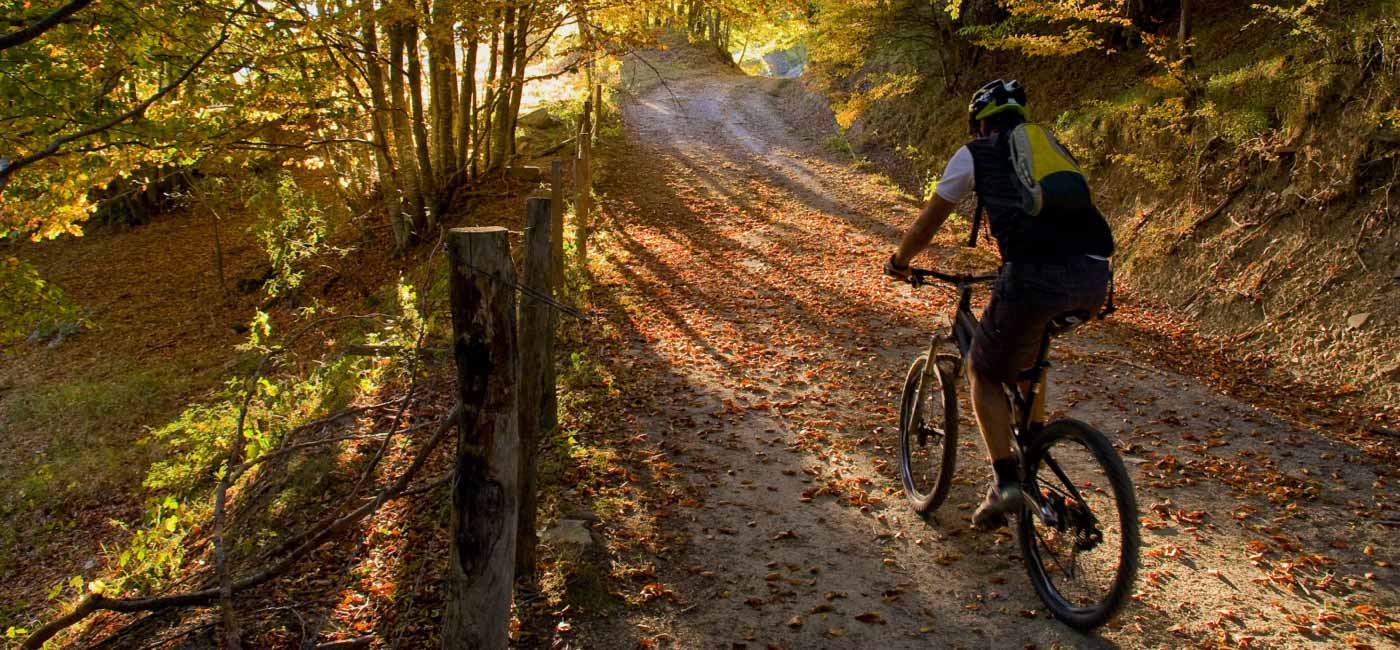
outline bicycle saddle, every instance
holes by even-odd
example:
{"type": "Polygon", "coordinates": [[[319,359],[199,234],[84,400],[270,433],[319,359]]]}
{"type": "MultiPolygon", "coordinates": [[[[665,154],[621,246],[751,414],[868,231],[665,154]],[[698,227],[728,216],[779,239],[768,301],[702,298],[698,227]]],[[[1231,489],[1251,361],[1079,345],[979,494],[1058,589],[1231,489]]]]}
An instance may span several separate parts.
{"type": "Polygon", "coordinates": [[[1051,319],[1047,326],[1048,331],[1053,337],[1064,333],[1083,323],[1087,322],[1092,319],[1091,311],[1079,309],[1066,312],[1057,315],[1051,319]]]}

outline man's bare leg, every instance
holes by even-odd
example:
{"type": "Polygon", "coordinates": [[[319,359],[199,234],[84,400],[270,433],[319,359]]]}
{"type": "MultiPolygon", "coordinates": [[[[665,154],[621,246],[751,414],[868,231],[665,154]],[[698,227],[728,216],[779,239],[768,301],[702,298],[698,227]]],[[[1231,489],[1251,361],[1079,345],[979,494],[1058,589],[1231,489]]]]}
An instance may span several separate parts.
{"type": "Polygon", "coordinates": [[[971,397],[980,430],[991,462],[1012,457],[1010,445],[1010,408],[1001,383],[981,378],[969,365],[968,370],[971,386],[971,397]]]}
{"type": "Polygon", "coordinates": [[[1001,384],[981,377],[969,366],[968,371],[970,380],[973,404],[980,430],[996,475],[996,479],[982,505],[973,514],[973,524],[982,528],[996,528],[1006,524],[1005,515],[1019,510],[1024,498],[1020,490],[1015,459],[1010,446],[1011,425],[1010,420],[1010,406],[1001,384]]]}

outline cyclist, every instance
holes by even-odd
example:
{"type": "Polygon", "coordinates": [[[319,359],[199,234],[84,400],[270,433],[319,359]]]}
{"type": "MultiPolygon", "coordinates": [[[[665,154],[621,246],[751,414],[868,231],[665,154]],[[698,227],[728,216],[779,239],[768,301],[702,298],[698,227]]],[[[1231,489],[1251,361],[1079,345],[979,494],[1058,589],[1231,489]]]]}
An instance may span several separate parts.
{"type": "Polygon", "coordinates": [[[1080,199],[1060,204],[1055,213],[1028,213],[1009,141],[1015,128],[1028,120],[1026,92],[1019,82],[996,80],[978,89],[969,106],[969,126],[974,138],[951,157],[932,197],[885,266],[885,274],[906,281],[910,274],[909,262],[928,245],[957,203],[972,189],[987,216],[1003,262],[973,342],[969,372],[973,406],[995,475],[986,497],[972,518],[975,526],[989,530],[1006,524],[1006,514],[1017,512],[1023,504],[1017,462],[1010,447],[1010,408],[1002,385],[1018,381],[1020,372],[1034,364],[1046,325],[1054,316],[1079,308],[1096,314],[1106,298],[1111,273],[1107,259],[1114,251],[1113,238],[1105,219],[1093,205],[1082,175],[1061,175],[1061,195],[1067,176],[1071,194],[1083,192],[1080,199]]]}

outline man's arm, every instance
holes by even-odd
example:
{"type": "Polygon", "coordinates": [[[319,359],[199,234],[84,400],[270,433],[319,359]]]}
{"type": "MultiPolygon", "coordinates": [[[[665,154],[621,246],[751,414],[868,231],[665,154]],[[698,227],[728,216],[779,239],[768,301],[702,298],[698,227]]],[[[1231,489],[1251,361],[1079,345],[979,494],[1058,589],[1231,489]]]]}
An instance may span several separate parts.
{"type": "Polygon", "coordinates": [[[911,228],[904,237],[893,258],[894,265],[899,268],[906,268],[915,257],[926,247],[954,209],[954,204],[935,193],[911,228]]]}

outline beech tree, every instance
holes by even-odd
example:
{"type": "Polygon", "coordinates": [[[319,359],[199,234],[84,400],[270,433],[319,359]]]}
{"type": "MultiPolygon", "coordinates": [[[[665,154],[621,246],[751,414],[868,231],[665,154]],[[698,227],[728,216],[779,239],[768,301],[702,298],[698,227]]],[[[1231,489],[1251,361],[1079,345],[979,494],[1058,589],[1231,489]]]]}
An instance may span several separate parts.
{"type": "MultiPolygon", "coordinates": [[[[77,2],[6,11],[8,22],[18,27],[0,37],[0,92],[6,99],[0,111],[0,237],[28,236],[39,240],[77,232],[100,203],[113,197],[139,195],[215,160],[252,165],[257,154],[291,150],[341,162],[352,183],[346,190],[377,197],[400,249],[419,240],[441,220],[457,190],[499,170],[517,154],[515,134],[529,67],[565,24],[578,26],[580,37],[561,51],[572,67],[645,40],[646,17],[672,8],[661,1],[628,6],[585,2],[552,4],[528,0],[270,0],[262,2],[222,0],[196,5],[77,2]]],[[[727,31],[722,4],[705,5],[706,35],[720,42],[727,31]]]]}

